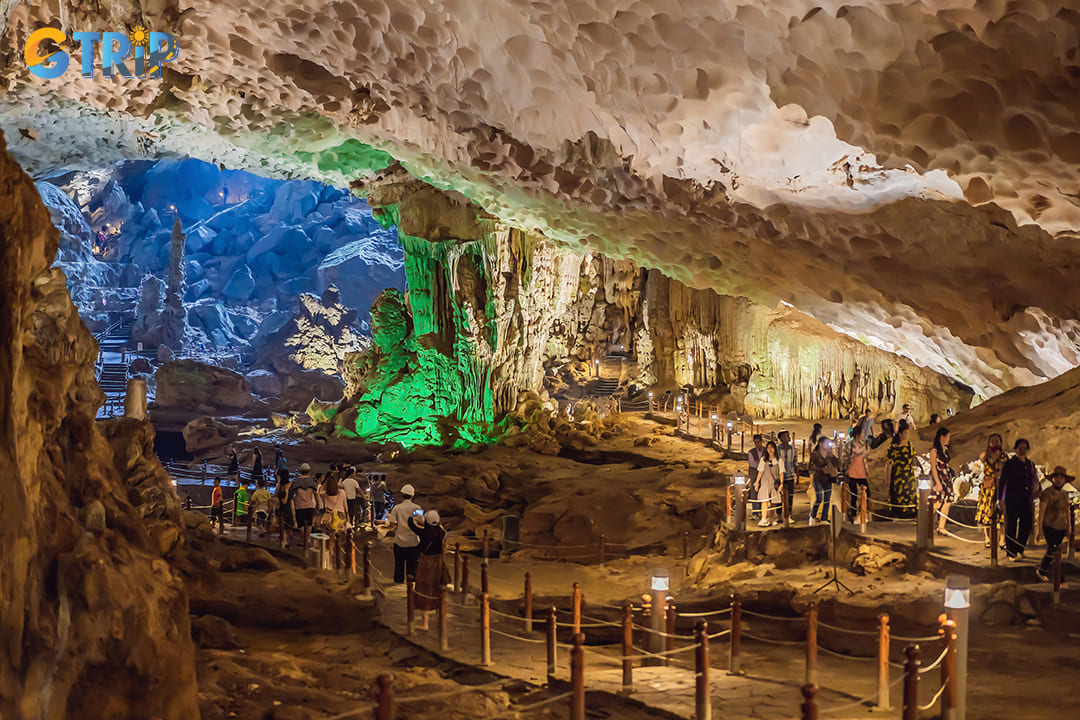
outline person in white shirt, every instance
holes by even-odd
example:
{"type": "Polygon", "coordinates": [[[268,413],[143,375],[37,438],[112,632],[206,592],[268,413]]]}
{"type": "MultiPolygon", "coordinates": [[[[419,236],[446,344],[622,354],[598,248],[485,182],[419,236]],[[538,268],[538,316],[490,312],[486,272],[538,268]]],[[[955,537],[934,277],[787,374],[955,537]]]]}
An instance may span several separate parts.
{"type": "Polygon", "coordinates": [[[345,470],[345,476],[341,486],[345,494],[347,505],[349,518],[353,524],[359,524],[362,520],[363,510],[359,494],[360,489],[360,485],[355,476],[355,472],[354,468],[350,467],[345,470]]]}
{"type": "Polygon", "coordinates": [[[393,550],[395,563],[394,582],[400,584],[405,582],[406,577],[416,575],[419,556],[419,548],[420,538],[409,528],[408,519],[414,515],[422,515],[423,511],[413,500],[416,491],[411,484],[406,484],[400,489],[404,500],[394,506],[387,518],[394,538],[393,550]]]}
{"type": "Polygon", "coordinates": [[[913,434],[916,430],[916,424],[910,411],[910,407],[907,403],[902,406],[902,412],[897,422],[897,426],[898,428],[901,421],[906,421],[908,427],[913,434]]]}

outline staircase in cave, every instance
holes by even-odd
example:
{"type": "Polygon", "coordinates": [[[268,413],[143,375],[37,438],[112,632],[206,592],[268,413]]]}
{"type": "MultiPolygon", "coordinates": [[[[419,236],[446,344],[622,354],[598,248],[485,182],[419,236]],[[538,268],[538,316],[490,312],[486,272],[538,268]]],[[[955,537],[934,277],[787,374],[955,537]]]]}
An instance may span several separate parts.
{"type": "Polygon", "coordinates": [[[96,368],[96,377],[106,397],[106,402],[99,411],[98,417],[110,417],[121,413],[123,408],[128,376],[127,369],[129,363],[135,355],[130,338],[135,319],[132,314],[119,321],[114,323],[97,336],[99,347],[99,356],[96,368]]]}

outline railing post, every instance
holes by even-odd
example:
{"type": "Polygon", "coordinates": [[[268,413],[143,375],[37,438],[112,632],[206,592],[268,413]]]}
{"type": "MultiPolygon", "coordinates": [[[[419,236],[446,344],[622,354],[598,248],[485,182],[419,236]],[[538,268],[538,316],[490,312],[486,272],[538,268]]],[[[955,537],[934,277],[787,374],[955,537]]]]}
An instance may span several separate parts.
{"type": "Polygon", "coordinates": [[[389,674],[382,674],[376,677],[376,700],[377,704],[375,714],[376,720],[393,720],[394,711],[393,694],[393,676],[389,674]]]}
{"type": "Polygon", "coordinates": [[[483,532],[482,541],[482,558],[485,562],[489,557],[489,531],[486,527],[483,532]]]}
{"type": "Polygon", "coordinates": [[[1067,557],[1071,562],[1075,557],[1075,513],[1073,508],[1070,503],[1068,517],[1069,521],[1068,534],[1068,538],[1069,548],[1067,557]]]}
{"type": "Polygon", "coordinates": [[[682,539],[683,558],[686,568],[686,574],[689,575],[690,570],[689,566],[690,552],[689,531],[684,531],[682,539]]]}
{"type": "MultiPolygon", "coordinates": [[[[676,611],[674,603],[669,599],[666,603],[665,644],[664,642],[665,652],[669,653],[675,649],[675,633],[676,611]]],[[[663,666],[671,666],[671,655],[665,655],[663,662],[663,666]]]]}
{"type": "Polygon", "coordinates": [[[481,593],[489,593],[488,561],[486,559],[482,559],[481,564],[481,593]]]}
{"type": "Polygon", "coordinates": [[[725,520],[730,526],[732,513],[732,480],[730,477],[726,485],[725,519],[725,520]]]}
{"type": "Polygon", "coordinates": [[[573,632],[575,635],[581,632],[581,602],[582,600],[580,584],[576,582],[573,584],[572,597],[572,616],[573,632]]]}
{"type": "Polygon", "coordinates": [[[731,596],[731,628],[729,650],[729,667],[728,672],[732,675],[742,675],[740,658],[741,634],[741,601],[737,593],[731,596]]]}
{"type": "Polygon", "coordinates": [[[1053,583],[1052,600],[1054,605],[1060,604],[1061,600],[1061,587],[1062,571],[1061,567],[1062,561],[1062,545],[1059,543],[1054,556],[1053,565],[1053,583]]]}
{"type": "Polygon", "coordinates": [[[459,593],[461,592],[461,562],[460,543],[455,543],[454,550],[454,592],[459,593]]]}
{"type": "Polygon", "coordinates": [[[990,531],[990,564],[992,568],[997,568],[999,562],[998,558],[999,550],[999,519],[996,506],[992,511],[990,531]]]}
{"type": "Polygon", "coordinates": [[[461,587],[462,603],[464,604],[468,602],[469,590],[469,555],[465,554],[462,558],[462,578],[461,587]]]}
{"type": "Polygon", "coordinates": [[[860,528],[860,532],[865,534],[866,532],[868,519],[867,506],[867,500],[866,487],[861,485],[859,487],[859,506],[860,528]]]}
{"type": "Polygon", "coordinates": [[[695,637],[697,647],[695,653],[695,720],[711,720],[710,671],[708,625],[704,618],[697,621],[695,637]]]}
{"type": "Polygon", "coordinates": [[[362,559],[363,581],[364,595],[370,596],[371,580],[371,566],[370,551],[371,545],[370,541],[365,541],[363,548],[362,559]]]}
{"type": "Polygon", "coordinates": [[[889,614],[880,614],[879,619],[878,650],[878,695],[877,710],[891,710],[890,685],[890,668],[889,664],[890,640],[889,614]]]}
{"type": "Polygon", "coordinates": [[[526,572],[524,580],[524,601],[525,631],[527,635],[533,633],[533,598],[532,579],[531,572],[526,572]]]}
{"type": "Polygon", "coordinates": [[[407,599],[407,632],[409,636],[414,635],[415,627],[415,601],[414,578],[410,575],[406,579],[407,599]]]}
{"type": "Polygon", "coordinates": [[[246,541],[250,543],[252,539],[253,521],[253,515],[249,507],[249,512],[246,513],[246,541]]]}
{"type": "Polygon", "coordinates": [[[919,657],[920,650],[918,645],[905,647],[906,658],[903,697],[903,709],[902,720],[919,720],[919,681],[920,675],[919,670],[920,666],[919,657]]]}
{"type": "Polygon", "coordinates": [[[481,651],[481,666],[491,666],[490,626],[490,614],[489,599],[487,593],[481,593],[480,597],[481,651]]]}
{"type": "Polygon", "coordinates": [[[554,683],[556,671],[557,649],[557,629],[556,608],[550,606],[546,623],[546,644],[547,666],[547,683],[549,687],[554,683]]]}
{"type": "Polygon", "coordinates": [[[817,618],[818,612],[816,602],[811,602],[807,614],[806,645],[805,685],[817,685],[817,618]]]}
{"type": "Polygon", "coordinates": [[[956,638],[954,621],[943,619],[941,633],[943,641],[945,655],[941,665],[941,680],[944,687],[940,702],[941,720],[954,720],[956,699],[955,650],[956,638]]]}
{"type": "Polygon", "coordinates": [[[356,550],[354,533],[352,528],[349,528],[346,533],[347,551],[346,558],[350,576],[355,576],[356,572],[356,550]]]}
{"type": "Polygon", "coordinates": [[[440,584],[438,592],[438,631],[440,650],[445,653],[449,648],[448,640],[447,623],[448,606],[447,601],[447,591],[445,585],[440,584]]]}
{"type": "Polygon", "coordinates": [[[786,485],[782,485],[781,490],[782,511],[783,519],[783,528],[790,528],[791,515],[790,508],[790,497],[787,490],[786,485]]]}
{"type": "Polygon", "coordinates": [[[605,535],[601,532],[599,539],[599,561],[602,565],[605,561],[605,545],[606,539],[605,535]]]}
{"type": "Polygon", "coordinates": [[[802,686],[803,702],[801,706],[802,712],[802,720],[818,720],[818,714],[816,700],[817,686],[812,684],[806,684],[802,686]]]}
{"type": "Polygon", "coordinates": [[[623,605],[622,642],[622,690],[628,693],[632,691],[633,682],[632,678],[633,670],[633,661],[632,657],[633,647],[633,610],[631,604],[625,600],[623,605]]]}
{"type": "Polygon", "coordinates": [[[586,720],[584,678],[584,635],[578,631],[573,637],[573,647],[571,651],[571,705],[570,720],[586,720]]]}

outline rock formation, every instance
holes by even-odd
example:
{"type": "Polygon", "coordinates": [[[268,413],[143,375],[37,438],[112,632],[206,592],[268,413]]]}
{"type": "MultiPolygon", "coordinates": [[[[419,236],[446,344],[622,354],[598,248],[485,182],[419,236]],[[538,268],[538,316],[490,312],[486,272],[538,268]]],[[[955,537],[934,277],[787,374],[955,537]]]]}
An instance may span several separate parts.
{"type": "Polygon", "coordinates": [[[0,619],[0,715],[6,718],[90,719],[108,717],[177,720],[199,717],[187,601],[179,580],[161,555],[175,545],[175,499],[161,483],[160,466],[147,453],[151,430],[142,423],[124,430],[123,455],[119,456],[93,421],[102,397],[92,374],[96,346],[70,301],[62,271],[50,267],[58,247],[58,235],[31,182],[10,157],[0,135],[0,243],[0,420],[0,472],[4,501],[0,506],[0,596],[5,610],[0,619]],[[143,442],[130,441],[142,432],[143,442]]]}
{"type": "Polygon", "coordinates": [[[169,262],[164,303],[164,310],[161,315],[161,344],[176,352],[180,350],[182,342],[187,326],[187,316],[183,301],[186,281],[185,272],[185,236],[179,219],[175,217],[170,240],[169,262]]]}

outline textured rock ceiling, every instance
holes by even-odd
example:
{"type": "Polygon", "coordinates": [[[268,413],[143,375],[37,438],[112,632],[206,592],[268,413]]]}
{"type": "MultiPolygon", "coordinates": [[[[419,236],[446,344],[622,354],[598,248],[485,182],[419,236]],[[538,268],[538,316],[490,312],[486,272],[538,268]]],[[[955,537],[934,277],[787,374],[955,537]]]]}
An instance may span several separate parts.
{"type": "Polygon", "coordinates": [[[110,4],[0,3],[11,14],[0,49],[1,128],[32,128],[38,139],[13,138],[10,149],[32,170],[178,152],[274,174],[316,175],[341,184],[361,175],[370,159],[349,140],[384,148],[416,175],[464,194],[507,221],[578,248],[586,246],[663,270],[680,281],[769,304],[785,301],[868,343],[890,349],[969,383],[984,395],[1058,374],[1078,363],[1080,288],[1070,280],[1080,259],[1080,56],[1080,2],[980,0],[900,1],[581,0],[567,3],[517,0],[419,0],[331,2],[144,0],[142,8],[121,0],[110,4]],[[73,70],[57,81],[32,78],[20,56],[28,32],[59,17],[68,30],[145,26],[180,33],[181,56],[165,80],[85,81],[73,70]]]}

